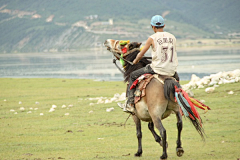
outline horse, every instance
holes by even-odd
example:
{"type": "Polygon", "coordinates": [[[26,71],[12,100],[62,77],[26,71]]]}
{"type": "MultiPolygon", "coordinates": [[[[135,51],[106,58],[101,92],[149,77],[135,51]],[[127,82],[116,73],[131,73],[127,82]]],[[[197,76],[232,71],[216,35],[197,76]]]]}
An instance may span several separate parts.
{"type": "MultiPolygon", "coordinates": [[[[168,148],[167,139],[167,135],[166,130],[163,125],[162,121],[173,113],[176,115],[177,121],[177,131],[178,129],[177,137],[176,152],[177,156],[181,157],[184,153],[181,140],[181,132],[183,127],[182,116],[179,105],[174,98],[175,87],[173,86],[181,87],[177,81],[172,78],[166,78],[163,85],[157,78],[152,78],[146,88],[146,96],[142,97],[140,101],[135,104],[135,111],[132,117],[136,125],[136,129],[138,142],[138,149],[134,156],[138,157],[142,156],[142,142],[141,121],[148,122],[148,127],[156,141],[163,149],[162,154],[160,157],[161,160],[167,159],[167,146],[168,148]],[[156,127],[160,133],[161,137],[155,132],[154,127],[156,127]]],[[[136,70],[145,66],[151,63],[148,57],[144,57],[136,64],[131,63],[135,58],[140,51],[141,43],[135,42],[128,43],[124,46],[120,45],[119,40],[107,39],[104,44],[110,52],[114,53],[114,56],[118,59],[122,59],[126,62],[123,67],[124,69],[124,81],[127,82],[132,71],[136,70]],[[127,50],[127,54],[125,54],[121,57],[123,47],[127,50]]],[[[204,139],[204,131],[200,123],[196,121],[190,119],[190,120],[202,138],[204,139]]]]}

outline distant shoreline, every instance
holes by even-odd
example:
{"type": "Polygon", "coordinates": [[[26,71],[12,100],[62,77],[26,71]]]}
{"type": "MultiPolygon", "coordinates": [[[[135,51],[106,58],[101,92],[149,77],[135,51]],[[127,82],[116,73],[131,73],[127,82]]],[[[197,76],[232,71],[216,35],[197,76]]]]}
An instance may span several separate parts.
{"type": "Polygon", "coordinates": [[[235,45],[237,46],[195,46],[183,47],[181,46],[177,47],[177,51],[182,51],[180,52],[185,51],[200,50],[230,50],[228,49],[235,50],[240,50],[240,45],[235,45]]]}
{"type": "Polygon", "coordinates": [[[184,39],[180,39],[178,40],[177,41],[177,50],[180,51],[200,50],[219,50],[217,49],[224,50],[222,49],[230,50],[228,49],[236,50],[240,49],[240,39],[200,39],[192,40],[184,39]]]}

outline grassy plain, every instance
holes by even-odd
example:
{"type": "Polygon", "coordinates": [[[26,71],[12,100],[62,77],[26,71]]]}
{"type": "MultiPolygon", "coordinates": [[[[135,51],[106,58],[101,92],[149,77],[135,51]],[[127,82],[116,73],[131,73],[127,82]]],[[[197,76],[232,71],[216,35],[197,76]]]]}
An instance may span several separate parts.
{"type": "MultiPolygon", "coordinates": [[[[87,100],[87,98],[104,97],[112,97],[116,93],[120,93],[125,92],[125,84],[122,82],[98,82],[91,80],[69,79],[22,79],[0,78],[0,160],[34,159],[42,160],[47,159],[71,159],[75,160],[120,159],[127,160],[131,159],[148,160],[158,159],[162,153],[162,149],[154,140],[145,122],[142,123],[143,139],[143,156],[137,159],[133,156],[137,149],[137,141],[134,122],[130,118],[127,122],[125,127],[123,125],[128,115],[122,112],[115,103],[92,105],[89,104],[96,101],[87,100]],[[57,105],[56,111],[50,113],[49,110],[53,104],[57,105]],[[106,109],[114,106],[115,110],[111,112],[106,112],[106,109]],[[73,104],[71,108],[61,108],[63,104],[68,105],[73,104]],[[24,111],[19,110],[20,107],[25,107],[24,111]],[[12,108],[16,112],[9,112],[12,108]],[[23,104],[18,104],[20,100],[23,104]],[[69,113],[68,117],[64,113],[69,113]]],[[[204,143],[189,121],[184,118],[183,123],[182,141],[185,152],[182,158],[177,157],[175,152],[177,132],[175,115],[172,115],[163,121],[168,137],[168,159],[175,160],[215,160],[219,159],[224,160],[236,160],[240,158],[240,120],[239,116],[240,110],[240,83],[221,85],[213,93],[209,94],[205,93],[204,89],[194,90],[195,98],[206,101],[205,103],[210,106],[212,110],[205,114],[200,109],[199,111],[203,119],[205,131],[207,135],[206,141],[204,143]],[[233,91],[233,94],[228,94],[229,91],[233,91]]]]}

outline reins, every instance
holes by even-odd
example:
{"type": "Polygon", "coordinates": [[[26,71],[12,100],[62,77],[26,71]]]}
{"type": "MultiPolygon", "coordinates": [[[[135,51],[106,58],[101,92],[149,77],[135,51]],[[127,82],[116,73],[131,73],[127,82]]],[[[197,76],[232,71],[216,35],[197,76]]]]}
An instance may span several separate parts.
{"type": "MultiPolygon", "coordinates": [[[[133,65],[133,63],[120,56],[120,55],[115,52],[112,52],[114,55],[116,57],[123,60],[128,63],[132,65],[133,65]]],[[[130,53],[129,52],[129,54],[130,54],[130,53]]]]}
{"type": "Polygon", "coordinates": [[[126,123],[132,114],[130,113],[126,120],[124,124],[124,129],[126,127],[126,123]]]}
{"type": "MultiPolygon", "coordinates": [[[[112,52],[114,56],[120,59],[121,59],[126,62],[132,65],[135,65],[133,63],[129,61],[124,58],[125,57],[130,54],[136,51],[140,51],[140,49],[139,48],[135,48],[131,50],[125,53],[124,53],[123,57],[119,56],[123,53],[120,51],[111,49],[110,51],[112,52]]],[[[115,42],[114,46],[116,44],[115,42]]]]}
{"type": "Polygon", "coordinates": [[[120,68],[116,63],[116,60],[118,59],[113,59],[113,62],[115,65],[124,76],[125,71],[120,68]]]}
{"type": "MultiPolygon", "coordinates": [[[[123,54],[121,51],[116,50],[112,49],[108,50],[113,53],[114,56],[120,60],[120,59],[124,61],[125,62],[129,63],[130,65],[134,65],[132,62],[124,58],[125,57],[130,54],[136,51],[140,51],[140,50],[139,48],[135,48],[131,50],[126,52],[126,53],[123,54]],[[122,53],[123,55],[124,56],[120,56],[122,53]]],[[[113,59],[113,62],[115,65],[123,75],[125,72],[125,71],[120,68],[116,63],[116,60],[118,59],[113,59]]],[[[152,59],[152,57],[151,57],[143,57],[141,58],[152,59]]],[[[114,47],[116,45],[117,41],[114,43],[114,47]]]]}

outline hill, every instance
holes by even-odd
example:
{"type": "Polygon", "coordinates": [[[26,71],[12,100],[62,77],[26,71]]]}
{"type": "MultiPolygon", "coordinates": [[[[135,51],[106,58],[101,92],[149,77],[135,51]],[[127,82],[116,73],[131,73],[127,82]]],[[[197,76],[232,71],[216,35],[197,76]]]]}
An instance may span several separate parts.
{"type": "Polygon", "coordinates": [[[238,8],[240,5],[240,1],[236,0],[225,1],[223,0],[216,1],[210,0],[195,1],[179,0],[166,1],[168,0],[148,0],[150,1],[138,0],[119,2],[108,0],[103,1],[99,0],[91,0],[91,4],[88,0],[53,0],[55,1],[41,0],[36,1],[28,0],[2,0],[0,3],[0,52],[32,52],[55,51],[69,51],[98,46],[107,38],[126,39],[137,41],[144,41],[152,32],[149,22],[151,17],[156,14],[162,14],[166,21],[166,30],[175,34],[177,38],[181,39],[216,38],[234,38],[239,36],[240,20],[240,12],[238,8]]]}

